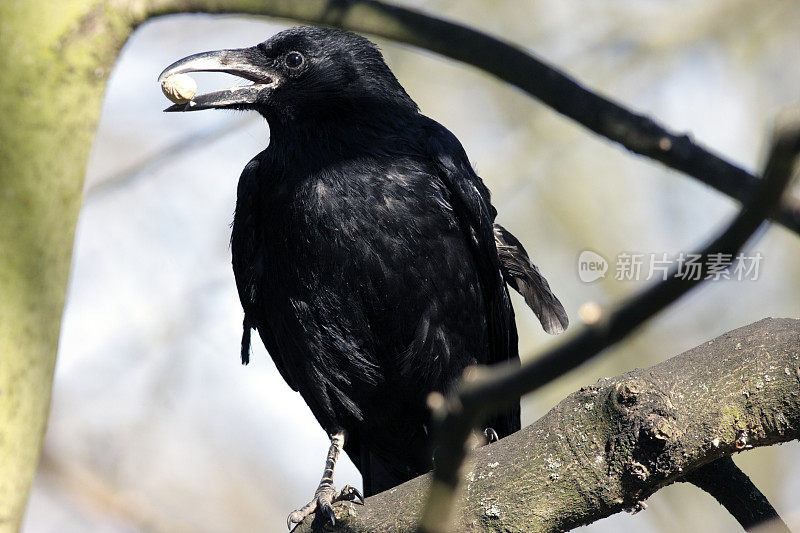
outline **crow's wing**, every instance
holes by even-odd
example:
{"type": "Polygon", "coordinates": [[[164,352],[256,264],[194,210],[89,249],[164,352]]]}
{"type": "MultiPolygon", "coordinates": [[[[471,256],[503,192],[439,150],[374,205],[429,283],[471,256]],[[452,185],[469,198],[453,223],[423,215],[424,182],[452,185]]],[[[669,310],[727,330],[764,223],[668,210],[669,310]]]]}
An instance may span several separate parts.
{"type": "Polygon", "coordinates": [[[241,353],[242,364],[247,364],[249,360],[251,329],[257,329],[266,348],[283,378],[294,391],[299,390],[286,363],[281,357],[281,351],[277,349],[277,344],[269,325],[263,318],[259,290],[264,272],[264,252],[262,248],[263,223],[259,218],[261,211],[256,203],[260,197],[259,186],[260,181],[259,170],[261,153],[250,161],[245,167],[240,178],[237,193],[237,201],[231,238],[232,265],[237,288],[244,313],[241,353]]]}
{"type": "Polygon", "coordinates": [[[437,174],[451,194],[450,203],[457,219],[470,243],[479,275],[486,308],[487,327],[490,340],[490,352],[488,358],[481,362],[489,364],[510,360],[518,360],[517,335],[513,311],[502,273],[494,236],[493,222],[497,212],[491,204],[489,191],[471,167],[466,154],[458,139],[448,130],[433,120],[425,118],[424,122],[426,147],[437,174]]]}
{"type": "Polygon", "coordinates": [[[568,326],[569,322],[565,309],[551,290],[547,281],[530,259],[523,245],[507,230],[498,224],[494,224],[494,234],[501,270],[506,283],[512,287],[523,296],[527,304],[534,312],[541,323],[544,330],[550,334],[557,334],[565,331],[568,326]]]}

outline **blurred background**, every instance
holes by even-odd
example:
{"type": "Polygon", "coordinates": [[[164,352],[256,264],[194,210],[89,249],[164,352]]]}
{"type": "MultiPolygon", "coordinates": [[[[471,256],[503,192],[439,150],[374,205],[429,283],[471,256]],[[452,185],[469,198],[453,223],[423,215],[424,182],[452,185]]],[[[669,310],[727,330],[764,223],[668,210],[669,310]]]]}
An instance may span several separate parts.
{"type": "MultiPolygon", "coordinates": [[[[189,15],[153,20],[138,29],[123,50],[110,81],[88,171],[84,205],[78,229],[47,438],[23,531],[98,531],[213,532],[284,531],[286,514],[309,500],[322,470],[328,440],[299,396],[284,384],[257,337],[249,367],[238,364],[242,314],[230,266],[229,235],[238,176],[247,161],[270,142],[266,122],[252,114],[219,111],[178,115],[160,113],[168,103],[154,80],[170,62],[198,51],[255,45],[289,24],[252,18],[189,15]]],[[[568,310],[575,330],[580,327],[577,310],[587,300],[609,304],[642,289],[649,281],[615,281],[614,260],[619,253],[674,254],[693,250],[736,211],[736,203],[709,188],[596,137],[519,92],[473,69],[416,49],[380,41],[388,63],[425,114],[443,123],[459,137],[478,171],[493,192],[500,221],[522,240],[568,310]],[[578,277],[577,258],[584,249],[596,251],[612,263],[605,278],[586,284],[578,277]]],[[[753,0],[547,0],[529,1],[430,0],[401,3],[469,24],[524,46],[604,94],[652,116],[750,170],[758,171],[771,119],[780,108],[800,98],[800,3],[753,0]]],[[[770,227],[747,251],[763,255],[757,280],[708,282],[623,343],[523,401],[523,424],[533,422],[568,393],[599,378],[654,364],[727,331],[765,317],[800,317],[800,241],[780,227],[770,227]]],[[[728,531],[739,527],[709,496],[690,486],[676,485],[657,493],[637,516],[622,514],[583,528],[588,531],[728,531]]],[[[792,526],[800,531],[800,444],[750,451],[735,458],[792,526]]],[[[520,298],[515,299],[523,357],[532,357],[561,339],[546,336],[520,298]]],[[[200,92],[231,85],[230,76],[198,73],[200,92]]],[[[336,483],[361,485],[356,469],[345,459],[337,469],[336,483]]]]}

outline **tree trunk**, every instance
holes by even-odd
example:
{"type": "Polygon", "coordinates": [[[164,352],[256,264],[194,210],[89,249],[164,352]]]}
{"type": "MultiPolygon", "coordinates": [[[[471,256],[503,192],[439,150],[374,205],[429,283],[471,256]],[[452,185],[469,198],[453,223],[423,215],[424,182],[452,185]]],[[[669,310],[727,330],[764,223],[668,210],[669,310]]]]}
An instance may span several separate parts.
{"type": "Polygon", "coordinates": [[[47,416],[62,313],[87,157],[99,115],[106,78],[121,45],[127,37],[132,26],[116,12],[91,0],[3,0],[0,4],[0,200],[0,355],[0,532],[19,529],[29,488],[37,465],[47,416]]]}

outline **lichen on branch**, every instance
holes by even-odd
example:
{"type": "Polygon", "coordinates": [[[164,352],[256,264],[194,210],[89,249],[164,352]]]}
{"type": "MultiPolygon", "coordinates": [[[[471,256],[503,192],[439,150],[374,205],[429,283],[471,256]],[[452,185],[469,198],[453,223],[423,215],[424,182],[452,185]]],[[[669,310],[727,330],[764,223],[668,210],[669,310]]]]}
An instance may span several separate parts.
{"type": "MultiPolygon", "coordinates": [[[[730,332],[650,368],[636,370],[613,378],[604,378],[569,395],[542,418],[515,434],[473,452],[460,499],[458,522],[453,530],[504,531],[564,531],[623,511],[640,509],[645,498],[713,460],[758,447],[800,438],[800,319],[766,319],[730,332]]],[[[428,474],[368,499],[364,506],[345,503],[336,508],[339,532],[414,531],[429,483],[428,474]]],[[[312,531],[311,520],[305,521],[296,532],[312,531]]]]}

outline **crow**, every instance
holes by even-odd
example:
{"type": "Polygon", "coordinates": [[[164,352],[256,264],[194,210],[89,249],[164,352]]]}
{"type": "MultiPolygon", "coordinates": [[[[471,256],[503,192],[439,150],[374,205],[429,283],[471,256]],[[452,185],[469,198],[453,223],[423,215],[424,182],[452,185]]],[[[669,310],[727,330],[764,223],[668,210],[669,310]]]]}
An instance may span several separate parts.
{"type": "MultiPolygon", "coordinates": [[[[386,64],[376,44],[350,31],[294,26],[251,48],[202,52],[177,61],[163,71],[158,81],[190,71],[222,71],[254,83],[199,95],[166,111],[217,109],[254,110],[267,119],[270,145],[247,164],[239,180],[231,241],[233,271],[244,314],[241,358],[248,363],[251,330],[255,328],[285,381],[302,396],[331,441],[323,478],[311,502],[288,516],[289,528],[314,511],[335,523],[331,503],[362,497],[349,485],[337,494],[332,479],[337,457],[343,448],[362,474],[364,494],[368,496],[388,489],[432,469],[431,437],[426,398],[434,391],[446,394],[469,365],[519,362],[514,314],[506,284],[521,293],[548,333],[559,333],[568,326],[567,313],[519,241],[496,222],[488,188],[476,174],[457,138],[443,126],[422,114],[386,64]]],[[[521,428],[518,404],[486,422],[486,429],[501,438],[521,428]]]]}

